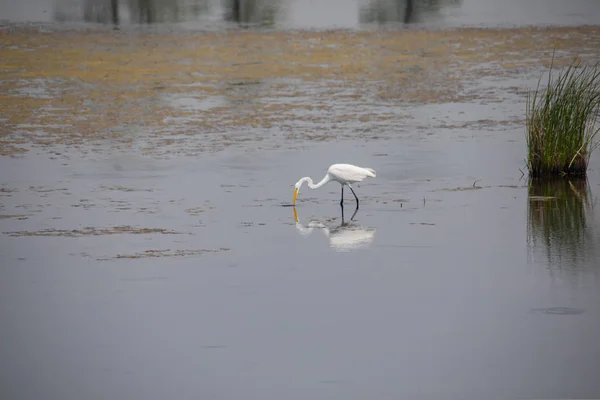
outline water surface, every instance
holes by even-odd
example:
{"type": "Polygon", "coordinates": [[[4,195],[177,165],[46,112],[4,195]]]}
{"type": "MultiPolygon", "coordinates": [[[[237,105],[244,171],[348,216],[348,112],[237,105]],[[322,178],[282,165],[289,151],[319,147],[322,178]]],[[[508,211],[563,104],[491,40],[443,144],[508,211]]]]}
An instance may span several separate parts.
{"type": "MultiPolygon", "coordinates": [[[[297,150],[226,152],[189,159],[152,160],[136,157],[62,161],[33,156],[20,160],[2,158],[3,182],[3,212],[24,215],[2,220],[2,246],[3,390],[7,398],[127,397],[280,398],[414,397],[481,396],[525,397],[594,396],[597,392],[599,312],[598,211],[586,209],[567,191],[571,204],[555,203],[563,214],[577,213],[571,226],[587,236],[586,244],[559,242],[547,247],[543,220],[530,219],[530,190],[515,167],[523,155],[519,130],[504,136],[461,145],[442,145],[437,138],[416,143],[410,138],[383,143],[330,143],[297,150]],[[302,190],[297,208],[298,224],[290,207],[293,181],[304,175],[319,176],[327,165],[306,160],[349,160],[378,169],[378,177],[356,188],[362,206],[350,222],[354,199],[347,200],[343,227],[338,203],[339,187],[331,184],[318,191],[302,190]],[[506,162],[489,166],[491,152],[506,162]]],[[[593,198],[599,182],[596,163],[589,188],[578,187],[593,198]]]]}
{"type": "Polygon", "coordinates": [[[592,156],[588,182],[531,183],[521,172],[525,160],[524,97],[550,60],[552,44],[557,46],[557,65],[565,65],[575,54],[593,61],[600,38],[597,28],[430,31],[396,33],[246,33],[180,35],[68,30],[39,33],[20,26],[5,36],[8,46],[0,49],[5,73],[0,83],[3,114],[0,125],[0,397],[8,399],[177,399],[520,398],[599,398],[600,344],[599,218],[597,201],[600,177],[598,155],[592,156]],[[331,163],[348,162],[377,170],[377,177],[354,186],[362,203],[355,214],[353,197],[346,197],[342,222],[339,185],[332,183],[314,192],[303,186],[296,208],[290,207],[294,182],[306,175],[319,180],[331,163]]]}

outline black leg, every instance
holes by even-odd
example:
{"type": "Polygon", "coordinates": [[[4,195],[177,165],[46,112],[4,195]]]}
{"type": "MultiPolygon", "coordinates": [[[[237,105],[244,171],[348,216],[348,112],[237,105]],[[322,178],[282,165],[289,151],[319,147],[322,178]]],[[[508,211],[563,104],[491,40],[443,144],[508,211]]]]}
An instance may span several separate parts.
{"type": "Polygon", "coordinates": [[[355,216],[357,213],[358,212],[358,208],[356,208],[350,220],[351,221],[353,221],[355,216]]]}
{"type": "Polygon", "coordinates": [[[356,206],[358,210],[359,207],[359,200],[354,191],[352,187],[350,185],[349,187],[351,190],[356,200],[356,206]]]}
{"type": "Polygon", "coordinates": [[[341,196],[340,205],[343,209],[343,203],[344,189],[344,185],[341,185],[341,196]]]}

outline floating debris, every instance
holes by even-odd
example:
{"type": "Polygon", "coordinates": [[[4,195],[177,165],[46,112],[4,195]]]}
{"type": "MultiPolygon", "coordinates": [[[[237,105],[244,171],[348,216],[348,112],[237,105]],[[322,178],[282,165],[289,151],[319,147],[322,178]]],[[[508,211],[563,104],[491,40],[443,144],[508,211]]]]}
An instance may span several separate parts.
{"type": "MultiPolygon", "coordinates": [[[[188,257],[206,253],[216,253],[231,250],[228,248],[222,248],[218,249],[182,249],[174,250],[168,249],[146,250],[145,251],[132,254],[120,254],[113,258],[115,259],[141,259],[145,258],[168,257],[188,257]]],[[[102,258],[101,260],[109,260],[109,258],[102,258]]]]}
{"type": "Polygon", "coordinates": [[[583,309],[567,307],[550,307],[546,308],[537,308],[531,309],[532,312],[539,313],[549,314],[562,315],[576,315],[581,314],[585,311],[583,309]]]}
{"type": "Polygon", "coordinates": [[[0,219],[6,219],[13,218],[22,219],[26,219],[30,216],[32,216],[29,214],[0,214],[0,219]]]}
{"type": "Polygon", "coordinates": [[[104,235],[125,234],[182,234],[182,233],[167,229],[161,228],[137,228],[129,226],[115,226],[117,227],[105,228],[86,227],[82,229],[67,230],[53,229],[48,229],[37,231],[26,231],[4,232],[11,236],[44,236],[48,237],[52,236],[61,237],[71,237],[94,236],[104,235]]]}

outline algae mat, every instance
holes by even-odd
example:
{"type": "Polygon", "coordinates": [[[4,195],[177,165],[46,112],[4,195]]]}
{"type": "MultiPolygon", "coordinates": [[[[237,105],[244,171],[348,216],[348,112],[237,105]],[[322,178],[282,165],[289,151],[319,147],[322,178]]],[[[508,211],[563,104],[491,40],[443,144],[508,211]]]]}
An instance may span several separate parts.
{"type": "MultiPolygon", "coordinates": [[[[57,146],[92,146],[84,151],[100,152],[136,146],[139,151],[149,155],[171,152],[187,154],[219,150],[231,145],[252,143],[262,148],[277,147],[300,140],[327,140],[346,137],[375,139],[385,135],[408,117],[399,110],[402,105],[470,101],[490,102],[501,101],[494,92],[474,89],[472,85],[481,79],[520,79],[536,77],[548,66],[555,50],[555,65],[564,66],[576,56],[591,62],[597,61],[600,44],[600,26],[538,28],[375,31],[281,32],[232,31],[224,33],[160,34],[107,31],[71,31],[49,32],[23,28],[2,30],[0,97],[0,154],[17,156],[35,147],[56,150],[57,146]]],[[[512,89],[524,99],[528,86],[520,84],[512,89]]]]}

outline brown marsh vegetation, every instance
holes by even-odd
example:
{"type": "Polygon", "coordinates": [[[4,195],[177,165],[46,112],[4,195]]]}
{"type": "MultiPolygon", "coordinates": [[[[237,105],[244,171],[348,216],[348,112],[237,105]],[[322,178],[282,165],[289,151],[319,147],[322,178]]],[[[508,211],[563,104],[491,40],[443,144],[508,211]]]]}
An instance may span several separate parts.
{"type": "MultiPolygon", "coordinates": [[[[232,31],[223,33],[175,34],[126,33],[109,31],[66,31],[44,32],[28,28],[8,29],[2,32],[0,98],[3,118],[0,122],[0,155],[17,155],[36,146],[60,145],[79,146],[85,143],[112,143],[118,146],[130,146],[135,134],[150,139],[142,151],[152,153],[168,147],[193,134],[200,137],[191,153],[217,150],[238,141],[262,139],[261,135],[245,136],[242,132],[251,130],[270,131],[286,140],[304,133],[303,139],[328,140],[336,137],[336,124],[352,121],[363,124],[402,119],[395,113],[360,112],[360,107],[349,107],[347,111],[334,110],[331,101],[366,102],[371,100],[396,104],[419,104],[475,100],[490,102],[499,101],[491,92],[464,89],[466,84],[481,78],[508,77],[517,78],[536,75],[540,67],[550,65],[551,49],[556,48],[555,67],[566,66],[575,54],[585,60],[594,57],[600,44],[600,27],[589,26],[540,28],[377,31],[277,32],[232,31]],[[173,98],[185,98],[196,106],[185,107],[171,102],[173,98]],[[314,122],[307,132],[299,132],[297,121],[314,122]]],[[[526,91],[527,87],[517,87],[516,91],[526,91]]]]}

